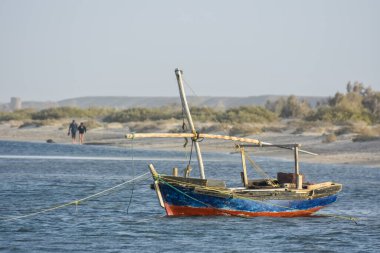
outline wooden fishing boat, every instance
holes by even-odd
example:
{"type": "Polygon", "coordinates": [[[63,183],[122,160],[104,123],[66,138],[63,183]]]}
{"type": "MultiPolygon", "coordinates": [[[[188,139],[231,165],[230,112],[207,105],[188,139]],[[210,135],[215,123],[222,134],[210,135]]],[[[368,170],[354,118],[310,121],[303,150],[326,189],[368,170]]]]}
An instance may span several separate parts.
{"type": "Polygon", "coordinates": [[[190,178],[190,166],[185,167],[184,176],[179,176],[177,167],[173,169],[173,175],[166,175],[158,173],[152,164],[148,165],[154,181],[154,186],[160,205],[165,209],[168,216],[191,216],[224,215],[252,217],[257,216],[290,217],[307,216],[336,201],[338,192],[342,190],[342,184],[331,182],[324,182],[315,184],[304,182],[304,176],[300,173],[299,162],[299,152],[313,154],[313,153],[300,149],[300,144],[272,144],[254,139],[220,135],[204,134],[196,131],[188,105],[184,90],[181,70],[175,69],[183,109],[192,133],[135,133],[127,134],[126,138],[132,139],[137,138],[190,138],[196,151],[200,178],[190,178]],[[208,138],[233,141],[240,152],[242,163],[241,175],[242,183],[241,187],[227,187],[224,181],[212,179],[206,179],[201,150],[199,144],[199,140],[208,138]],[[279,172],[276,179],[267,177],[262,179],[250,180],[248,178],[246,161],[248,160],[255,167],[254,161],[246,156],[246,150],[252,147],[273,147],[289,149],[294,153],[294,173],[279,172]]]}

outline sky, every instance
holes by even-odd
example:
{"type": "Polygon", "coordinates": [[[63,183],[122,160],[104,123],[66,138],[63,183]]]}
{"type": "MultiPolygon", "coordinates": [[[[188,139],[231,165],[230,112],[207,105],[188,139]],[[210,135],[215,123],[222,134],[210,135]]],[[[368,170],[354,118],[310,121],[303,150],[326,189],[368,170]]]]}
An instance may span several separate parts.
{"type": "Polygon", "coordinates": [[[280,95],[333,96],[337,91],[344,92],[348,81],[358,81],[380,92],[380,1],[374,0],[294,0],[282,1],[264,0],[260,1],[250,0],[220,1],[214,0],[171,1],[83,0],[0,0],[0,102],[8,102],[12,96],[20,97],[24,101],[56,101],[68,98],[87,96],[178,96],[174,68],[183,68],[185,80],[199,96],[235,96],[280,95]]]}

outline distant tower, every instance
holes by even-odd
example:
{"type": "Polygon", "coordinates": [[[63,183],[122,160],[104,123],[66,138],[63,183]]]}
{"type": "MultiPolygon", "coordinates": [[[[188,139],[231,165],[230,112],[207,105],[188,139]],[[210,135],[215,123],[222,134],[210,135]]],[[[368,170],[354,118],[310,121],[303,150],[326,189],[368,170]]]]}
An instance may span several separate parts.
{"type": "Polygon", "coordinates": [[[11,97],[10,108],[12,111],[21,109],[22,107],[22,105],[21,98],[17,97],[11,97]]]}

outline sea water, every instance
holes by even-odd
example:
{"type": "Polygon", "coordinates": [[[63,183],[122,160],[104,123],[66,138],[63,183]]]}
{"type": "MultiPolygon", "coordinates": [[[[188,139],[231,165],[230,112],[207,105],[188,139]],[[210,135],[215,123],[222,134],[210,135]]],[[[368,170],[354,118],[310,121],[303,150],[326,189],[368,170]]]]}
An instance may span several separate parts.
{"type": "MultiPolygon", "coordinates": [[[[0,141],[0,252],[265,252],[380,252],[380,202],[379,191],[380,169],[354,165],[301,164],[301,170],[306,176],[306,180],[312,182],[335,181],[343,184],[343,190],[340,194],[337,202],[319,212],[337,217],[272,218],[266,217],[249,218],[227,217],[166,217],[164,209],[160,207],[154,191],[150,189],[151,179],[148,175],[139,180],[75,205],[70,205],[37,215],[12,220],[8,218],[31,214],[95,194],[148,172],[148,164],[152,163],[159,173],[171,173],[172,167],[178,167],[181,172],[188,162],[190,151],[161,151],[143,150],[130,146],[121,148],[113,147],[0,141]],[[357,224],[344,218],[355,217],[359,219],[357,224]]],[[[238,154],[224,154],[204,153],[206,177],[226,180],[229,186],[238,186],[240,182],[240,158],[238,154]]],[[[270,176],[275,176],[277,171],[292,172],[293,162],[258,157],[256,162],[267,171],[270,176]]],[[[198,176],[196,161],[191,161],[193,168],[192,175],[198,176]]],[[[254,179],[257,173],[251,170],[250,177],[254,179]]]]}

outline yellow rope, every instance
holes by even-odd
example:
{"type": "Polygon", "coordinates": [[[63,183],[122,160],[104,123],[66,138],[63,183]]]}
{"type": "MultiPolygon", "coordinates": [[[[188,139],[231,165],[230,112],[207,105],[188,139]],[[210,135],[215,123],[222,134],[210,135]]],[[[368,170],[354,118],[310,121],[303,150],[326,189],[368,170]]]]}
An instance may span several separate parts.
{"type": "Polygon", "coordinates": [[[151,172],[147,172],[131,180],[124,182],[112,187],[84,198],[79,199],[63,204],[53,207],[41,210],[41,211],[36,212],[27,214],[4,219],[1,221],[8,221],[17,220],[19,219],[31,217],[40,214],[52,211],[66,207],[72,205],[76,205],[76,206],[82,202],[91,199],[109,192],[118,188],[124,185],[132,182],[142,178],[147,175],[151,172]]]}

